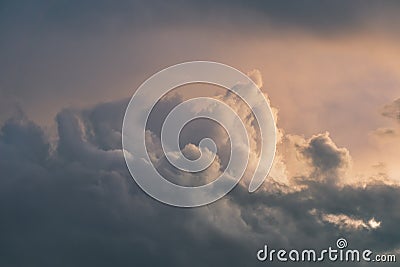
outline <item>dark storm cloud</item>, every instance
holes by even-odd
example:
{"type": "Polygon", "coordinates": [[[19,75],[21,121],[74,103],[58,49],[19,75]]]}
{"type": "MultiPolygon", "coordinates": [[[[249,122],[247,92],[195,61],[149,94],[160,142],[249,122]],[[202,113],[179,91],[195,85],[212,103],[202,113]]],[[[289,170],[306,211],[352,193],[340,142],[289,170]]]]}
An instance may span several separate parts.
{"type": "Polygon", "coordinates": [[[32,122],[26,120],[25,116],[18,116],[8,120],[3,126],[1,131],[2,135],[2,153],[7,156],[5,160],[9,159],[11,161],[18,158],[23,162],[43,164],[48,156],[48,152],[50,147],[40,127],[32,122]]]}
{"type": "MultiPolygon", "coordinates": [[[[100,149],[92,140],[98,140],[94,135],[108,133],[113,137],[113,124],[122,122],[121,106],[126,106],[122,102],[99,105],[92,110],[78,111],[64,110],[57,117],[59,136],[58,147],[52,152],[42,130],[33,123],[24,118],[9,120],[2,128],[0,142],[1,153],[0,164],[2,173],[0,181],[0,206],[1,218],[0,266],[108,266],[112,265],[117,266],[185,266],[193,260],[193,266],[204,266],[204,262],[212,262],[218,265],[246,262],[239,255],[231,257],[220,257],[220,248],[231,243],[231,238],[201,219],[201,215],[210,216],[208,208],[202,208],[197,210],[179,209],[168,207],[153,200],[138,189],[128,173],[120,151],[100,149]],[[91,131],[98,128],[94,114],[112,111],[113,115],[102,121],[102,131],[91,131]],[[93,139],[87,138],[90,131],[93,139]]],[[[230,248],[239,249],[239,244],[232,244],[222,253],[228,256],[230,248]]]]}
{"type": "MultiPolygon", "coordinates": [[[[102,104],[86,110],[63,110],[57,117],[59,141],[56,147],[52,146],[41,128],[23,117],[9,120],[1,129],[0,142],[1,157],[0,202],[1,225],[0,230],[0,265],[5,266],[160,266],[258,266],[254,253],[266,243],[273,248],[325,248],[333,245],[338,237],[345,236],[351,247],[366,248],[379,252],[400,248],[400,236],[398,232],[400,200],[398,187],[377,183],[360,188],[327,183],[327,179],[316,180],[312,177],[304,177],[305,188],[295,191],[279,190],[283,186],[270,179],[266,181],[268,190],[260,190],[250,195],[244,186],[239,185],[226,197],[208,206],[194,209],[173,208],[159,203],[142,192],[132,180],[125,166],[120,148],[115,141],[121,133],[120,128],[126,101],[102,104]],[[375,230],[341,228],[337,225],[322,220],[317,214],[342,214],[365,221],[375,218],[382,225],[375,230]]],[[[299,150],[320,176],[329,176],[342,168],[346,159],[342,149],[338,149],[327,135],[318,135],[308,140],[299,150]]],[[[327,261],[326,266],[334,266],[327,261]]]]}

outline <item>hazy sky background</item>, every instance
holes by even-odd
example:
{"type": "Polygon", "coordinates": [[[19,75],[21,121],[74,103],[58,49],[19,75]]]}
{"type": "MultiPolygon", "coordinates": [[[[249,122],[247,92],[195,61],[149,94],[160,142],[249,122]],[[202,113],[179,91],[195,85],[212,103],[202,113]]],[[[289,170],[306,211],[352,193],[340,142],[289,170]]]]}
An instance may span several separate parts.
{"type": "Polygon", "coordinates": [[[400,64],[400,4],[396,1],[229,1],[117,1],[39,1],[33,2],[3,1],[0,5],[0,119],[1,213],[0,264],[7,266],[84,266],[116,264],[122,266],[157,262],[156,256],[165,257],[165,266],[205,265],[209,260],[196,258],[196,251],[222,266],[249,266],[255,263],[254,252],[264,243],[301,247],[299,241],[328,247],[340,233],[349,238],[349,242],[383,251],[400,250],[400,238],[396,227],[400,222],[399,184],[400,132],[400,64]],[[127,172],[120,149],[120,126],[127,99],[141,83],[151,75],[168,66],[190,60],[209,60],[228,64],[246,73],[258,69],[262,78],[264,91],[278,112],[278,126],[282,134],[277,161],[269,183],[284,183],[283,195],[262,191],[252,198],[237,188],[230,198],[198,210],[181,210],[157,204],[138,189],[127,172]],[[372,186],[363,189],[352,184],[343,189],[343,181],[331,184],[332,179],[372,186]],[[373,218],[382,224],[376,229],[371,229],[367,222],[373,218]],[[174,235],[183,226],[185,235],[174,235]],[[164,254],[157,253],[165,246],[169,247],[164,254]]]}

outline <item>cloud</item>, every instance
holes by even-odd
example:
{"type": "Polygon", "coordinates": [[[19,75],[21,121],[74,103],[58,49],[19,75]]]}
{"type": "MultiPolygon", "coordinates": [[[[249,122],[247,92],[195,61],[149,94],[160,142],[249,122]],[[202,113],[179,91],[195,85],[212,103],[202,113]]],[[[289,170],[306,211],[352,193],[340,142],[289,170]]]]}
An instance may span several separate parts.
{"type": "Polygon", "coordinates": [[[400,122],[400,99],[398,99],[385,106],[383,109],[382,115],[389,118],[393,119],[398,122],[400,122]]]}
{"type": "Polygon", "coordinates": [[[346,181],[347,173],[351,168],[352,162],[349,151],[345,148],[338,148],[337,146],[330,137],[328,132],[325,133],[314,135],[308,139],[301,136],[288,134],[284,135],[282,145],[278,147],[278,158],[280,153],[285,164],[291,185],[298,185],[308,181],[311,179],[329,183],[338,184],[346,181]]]}
{"type": "MultiPolygon", "coordinates": [[[[310,170],[302,175],[302,182],[305,186],[290,190],[297,178],[289,177],[289,184],[279,181],[279,175],[267,180],[259,190],[252,194],[248,194],[246,185],[240,184],[228,195],[219,201],[201,208],[191,209],[172,208],[155,201],[138,188],[128,173],[117,141],[121,133],[121,126],[126,100],[102,104],[83,110],[64,109],[57,115],[58,143],[52,143],[42,128],[24,117],[9,120],[1,127],[0,148],[5,154],[0,159],[1,176],[0,183],[0,213],[7,215],[2,217],[0,248],[4,256],[0,258],[0,264],[7,266],[43,266],[56,264],[60,266],[120,266],[131,265],[152,266],[161,264],[165,266],[258,266],[255,256],[256,251],[266,243],[272,247],[302,248],[307,247],[322,248],[333,245],[338,236],[345,236],[352,247],[366,247],[377,252],[400,249],[400,236],[397,229],[400,219],[398,212],[400,188],[395,185],[376,183],[359,187],[326,182],[331,175],[337,178],[340,172],[349,166],[349,155],[346,149],[337,147],[327,133],[319,134],[307,139],[297,136],[285,135],[281,144],[297,155],[296,161],[310,170]],[[310,214],[310,210],[318,211],[318,216],[310,214]]],[[[221,171],[217,161],[203,174],[185,175],[174,172],[167,164],[159,150],[159,136],[149,130],[147,137],[150,151],[159,167],[181,181],[209,178],[221,171]]],[[[278,153],[282,160],[275,168],[285,167],[291,161],[281,149],[278,153]]],[[[182,148],[189,154],[195,152],[196,146],[192,144],[182,148]]],[[[168,100],[163,104],[169,108],[168,100]]],[[[289,170],[285,174],[291,176],[289,170]]]]}
{"type": "Polygon", "coordinates": [[[367,221],[363,221],[362,219],[353,218],[347,215],[343,214],[326,214],[324,213],[320,214],[315,209],[310,211],[310,214],[317,216],[324,222],[327,222],[339,227],[339,229],[349,231],[360,230],[364,229],[371,230],[376,229],[380,227],[381,223],[380,221],[376,221],[375,218],[371,218],[371,219],[367,221]]]}
{"type": "Polygon", "coordinates": [[[151,26],[156,27],[163,23],[172,25],[180,23],[198,24],[206,15],[209,20],[216,22],[221,21],[221,17],[231,23],[240,22],[240,24],[252,22],[256,22],[282,28],[299,28],[321,34],[325,32],[350,31],[351,29],[368,26],[369,20],[379,18],[385,22],[390,19],[395,20],[396,11],[400,8],[396,2],[390,2],[381,5],[369,0],[367,6],[357,1],[349,3],[345,1],[322,1],[316,2],[304,0],[294,2],[290,1],[255,2],[249,3],[242,0],[213,2],[204,0],[200,3],[196,1],[173,1],[166,5],[163,1],[150,1],[145,4],[135,1],[122,1],[117,4],[111,5],[106,1],[97,1],[95,6],[92,1],[85,3],[74,1],[66,3],[54,3],[47,0],[43,0],[33,5],[20,6],[11,1],[4,1],[1,16],[6,22],[14,16],[25,21],[37,22],[30,27],[51,24],[55,27],[65,29],[92,30],[110,23],[117,24],[151,26]],[[43,14],[39,19],[36,14],[43,14]]]}
{"type": "Polygon", "coordinates": [[[379,137],[384,138],[390,138],[397,137],[398,135],[397,130],[393,128],[384,127],[382,128],[378,128],[372,133],[379,137]]]}
{"type": "Polygon", "coordinates": [[[313,166],[317,172],[325,173],[331,171],[335,172],[339,169],[347,167],[350,161],[350,158],[348,150],[344,148],[338,148],[334,143],[329,137],[329,133],[325,132],[327,133],[316,135],[309,139],[306,144],[302,146],[298,145],[299,150],[303,155],[311,160],[313,166]]]}
{"type": "MultiPolygon", "coordinates": [[[[399,185],[378,180],[364,182],[362,186],[338,184],[352,163],[347,148],[338,147],[326,132],[308,138],[279,131],[282,139],[271,176],[257,193],[248,194],[246,185],[240,184],[225,198],[208,206],[196,209],[179,209],[165,206],[150,198],[135,185],[126,168],[121,151],[121,129],[123,113],[128,100],[104,103],[83,110],[65,109],[56,116],[57,142],[47,136],[46,129],[20,115],[2,123],[16,107],[8,107],[9,103],[20,101],[30,115],[53,117],[53,112],[68,103],[83,105],[96,103],[101,100],[121,97],[146,75],[164,66],[192,58],[214,58],[238,66],[255,64],[270,73],[269,85],[275,101],[285,107],[287,116],[295,126],[291,129],[298,134],[306,132],[306,136],[328,129],[336,139],[341,132],[352,132],[352,141],[366,144],[359,134],[369,127],[372,117],[366,116],[368,122],[362,125],[358,117],[373,109],[374,101],[363,101],[363,108],[353,104],[363,96],[376,94],[376,84],[384,84],[385,92],[395,92],[398,75],[387,69],[394,62],[386,60],[396,55],[397,41],[385,43],[398,34],[398,4],[390,2],[384,4],[341,1],[288,1],[270,2],[227,1],[176,2],[152,1],[150,5],[128,0],[116,4],[103,1],[89,2],[58,2],[42,1],[23,5],[8,0],[0,6],[1,63],[0,200],[1,223],[0,236],[0,266],[188,266],[256,266],[255,253],[265,242],[274,247],[325,247],[333,244],[337,237],[345,235],[352,246],[367,247],[376,251],[400,251],[399,185]],[[332,34],[356,36],[353,40],[332,39],[332,34]],[[357,115],[354,120],[344,120],[350,112],[357,115]],[[378,31],[381,42],[377,45],[373,31],[378,31]],[[325,220],[308,212],[315,209],[325,220]],[[307,126],[298,118],[300,113],[307,122],[307,126]],[[158,59],[149,63],[148,54],[158,59]],[[370,39],[359,38],[366,31],[370,39]],[[332,112],[339,112],[330,120],[332,112]],[[369,53],[378,47],[378,53],[369,53]],[[310,33],[318,37],[310,39],[310,33]]],[[[203,121],[189,126],[182,134],[183,148],[208,134],[217,141],[219,156],[207,172],[190,175],[175,172],[167,163],[160,150],[158,124],[149,125],[146,137],[152,160],[173,179],[183,183],[204,182],[218,174],[226,165],[228,147],[224,133],[219,127],[203,121]]],[[[220,96],[240,112],[251,136],[251,148],[257,151],[256,128],[247,108],[232,97],[220,96]]],[[[162,101],[154,120],[163,120],[162,115],[182,99],[177,98],[162,101]]],[[[385,108],[384,115],[398,121],[398,100],[385,108]]],[[[256,70],[253,74],[256,84],[263,85],[261,77],[256,70]]],[[[382,129],[377,134],[392,135],[391,129],[382,129]]],[[[339,138],[340,144],[346,144],[348,139],[339,138]]]]}
{"type": "Polygon", "coordinates": [[[27,120],[25,116],[19,116],[7,120],[1,129],[2,151],[6,161],[10,159],[10,163],[18,163],[13,161],[19,158],[21,164],[28,163],[43,164],[49,155],[50,145],[44,134],[39,126],[32,122],[27,120]]]}
{"type": "Polygon", "coordinates": [[[258,88],[262,88],[263,86],[263,81],[261,73],[258,69],[255,69],[247,73],[247,74],[253,81],[257,86],[258,88]]]}

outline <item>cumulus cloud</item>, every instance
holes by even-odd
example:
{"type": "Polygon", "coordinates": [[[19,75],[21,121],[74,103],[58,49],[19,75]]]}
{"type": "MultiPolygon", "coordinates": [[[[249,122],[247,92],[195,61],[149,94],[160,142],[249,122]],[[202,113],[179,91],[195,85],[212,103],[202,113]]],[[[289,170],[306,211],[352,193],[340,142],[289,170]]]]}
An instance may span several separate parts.
{"type": "Polygon", "coordinates": [[[349,171],[351,170],[352,160],[349,151],[345,148],[339,148],[333,141],[327,132],[315,135],[307,139],[298,135],[284,134],[282,141],[278,148],[276,161],[280,162],[278,169],[281,169],[285,175],[282,176],[281,182],[286,180],[285,184],[296,190],[303,188],[311,181],[316,181],[325,183],[340,184],[346,183],[349,171]]]}
{"type": "Polygon", "coordinates": [[[313,176],[317,178],[322,178],[328,181],[333,182],[338,182],[341,177],[339,176],[344,174],[343,171],[346,171],[349,166],[351,162],[350,156],[348,150],[344,148],[338,148],[329,136],[328,131],[326,133],[315,135],[308,140],[302,144],[297,144],[297,148],[304,157],[308,160],[311,165],[313,169],[313,176]]]}
{"type": "MultiPolygon", "coordinates": [[[[10,266],[30,265],[35,266],[57,265],[62,266],[120,266],[131,265],[152,266],[161,264],[165,266],[257,266],[255,252],[266,243],[272,247],[304,248],[309,247],[321,248],[332,245],[337,237],[345,235],[352,247],[367,247],[375,251],[394,251],[400,247],[400,236],[397,229],[400,219],[399,186],[380,183],[366,184],[363,188],[326,181],[338,179],[340,173],[348,167],[351,160],[347,149],[338,147],[327,133],[315,135],[308,139],[292,135],[284,135],[278,153],[279,164],[274,167],[273,177],[265,182],[261,189],[250,195],[245,184],[239,184],[231,193],[221,200],[201,208],[183,209],[166,206],[152,199],[139,189],[130,176],[125,166],[120,145],[121,126],[126,100],[117,102],[107,103],[83,110],[65,109],[57,115],[58,141],[53,145],[42,128],[23,117],[8,120],[2,127],[0,137],[0,149],[6,156],[0,157],[0,167],[2,171],[0,182],[0,213],[8,215],[3,217],[0,244],[0,248],[5,256],[0,258],[1,265],[10,266]],[[300,164],[308,170],[299,177],[293,177],[293,165],[300,164]],[[25,251],[23,256],[13,257],[20,251],[25,251]],[[287,176],[288,182],[280,180],[281,175],[287,176]],[[300,183],[304,185],[291,190],[300,183]]],[[[193,174],[180,174],[169,166],[160,150],[159,137],[156,130],[148,130],[146,136],[149,152],[160,169],[181,182],[210,179],[220,172],[223,160],[219,158],[203,173],[193,174]]],[[[196,144],[189,143],[182,147],[188,156],[196,156],[196,144]]],[[[219,131],[214,131],[214,137],[223,141],[219,131]]],[[[254,145],[257,145],[256,126],[254,130],[254,145]]],[[[251,118],[245,117],[251,126],[251,118]]],[[[165,107],[171,106],[165,102],[165,107]]]]}
{"type": "MultiPolygon", "coordinates": [[[[345,52],[341,46],[354,47],[354,39],[342,43],[331,38],[333,33],[354,35],[355,30],[363,26],[363,32],[379,31],[379,36],[395,36],[394,48],[397,44],[398,3],[361,5],[357,2],[339,1],[296,1],[287,6],[287,1],[252,2],[246,1],[213,2],[195,1],[168,3],[156,0],[149,5],[134,1],[124,1],[118,5],[104,1],[89,3],[44,1],[21,5],[13,1],[5,1],[0,9],[1,48],[0,127],[0,266],[259,266],[254,253],[265,244],[277,248],[323,248],[333,244],[337,237],[346,237],[353,248],[369,248],[375,252],[400,251],[399,222],[400,190],[399,185],[372,178],[359,186],[338,183],[351,167],[350,151],[337,145],[328,133],[303,136],[290,134],[280,129],[277,155],[269,178],[257,192],[248,195],[246,183],[240,184],[228,195],[219,201],[198,209],[182,209],[166,206],[150,198],[134,183],[125,165],[121,148],[122,117],[129,99],[106,103],[83,109],[63,109],[56,117],[57,138],[49,137],[47,131],[21,114],[7,120],[15,108],[7,106],[18,98],[35,118],[53,116],[54,110],[68,103],[83,105],[121,96],[146,73],[185,58],[211,57],[231,60],[231,65],[258,61],[262,69],[277,69],[275,85],[288,107],[300,97],[305,102],[310,84],[304,82],[316,72],[300,59],[293,61],[293,57],[303,53],[307,59],[316,52],[318,71],[328,62],[327,72],[331,77],[331,58],[340,54],[339,62],[355,70],[348,61],[360,59],[376,46],[374,37],[360,40],[367,48],[354,56],[354,49],[345,52]],[[302,35],[305,29],[309,33],[329,36],[329,42],[311,39],[302,35]],[[283,83],[292,69],[294,83],[283,83]],[[233,50],[225,48],[230,41],[237,43],[233,50]],[[262,39],[253,40],[252,35],[261,33],[262,39]],[[307,71],[296,74],[300,64],[307,71]],[[148,61],[148,53],[160,60],[148,61]],[[299,46],[293,47],[292,40],[299,41],[299,46]],[[193,23],[204,25],[193,30],[193,23]],[[265,65],[265,56],[273,63],[265,65]],[[294,84],[300,89],[293,95],[294,84]],[[117,84],[123,90],[113,90],[117,84]],[[211,34],[210,25],[216,29],[211,34]]],[[[183,99],[176,95],[160,102],[146,131],[146,143],[152,162],[173,181],[185,184],[203,183],[215,178],[226,166],[229,157],[226,133],[217,125],[202,120],[189,125],[183,130],[180,144],[184,154],[194,158],[199,140],[208,136],[217,142],[218,156],[208,170],[195,174],[185,174],[171,167],[161,151],[160,128],[166,114],[183,99]]],[[[246,106],[231,94],[217,97],[238,110],[249,134],[252,152],[244,181],[254,169],[258,151],[257,124],[246,106]]],[[[336,106],[347,115],[358,95],[341,97],[335,85],[365,88],[364,86],[342,78],[326,89],[335,92],[326,96],[348,101],[350,105],[336,106]]],[[[399,122],[399,99],[384,108],[383,115],[399,122]]],[[[380,79],[365,80],[374,87],[382,79],[392,81],[391,73],[367,69],[367,73],[377,73],[380,79]]],[[[367,65],[383,62],[386,71],[388,54],[378,55],[376,59],[368,58],[360,64],[367,65]]],[[[259,70],[249,73],[260,88],[263,84],[259,70]]],[[[394,132],[390,128],[377,130],[377,134],[391,136],[394,132]]],[[[384,168],[379,165],[378,176],[388,176],[384,168]]],[[[352,73],[344,68],[345,75],[358,76],[360,72],[352,73]]],[[[325,95],[317,94],[313,102],[323,99],[325,95]]],[[[392,44],[381,46],[391,53],[392,44]]],[[[287,111],[295,114],[296,121],[298,107],[287,111]]],[[[313,79],[327,81],[326,76],[313,79]]]]}
{"type": "Polygon", "coordinates": [[[247,74],[253,81],[257,86],[259,88],[263,87],[263,81],[261,73],[258,69],[255,69],[247,73],[247,74]]]}

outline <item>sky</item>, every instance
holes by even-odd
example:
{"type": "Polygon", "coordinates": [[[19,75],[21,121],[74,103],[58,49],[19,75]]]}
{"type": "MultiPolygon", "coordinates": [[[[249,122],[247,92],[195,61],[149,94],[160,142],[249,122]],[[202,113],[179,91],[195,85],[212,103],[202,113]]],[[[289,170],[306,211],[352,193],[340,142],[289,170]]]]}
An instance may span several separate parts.
{"type": "MultiPolygon", "coordinates": [[[[397,161],[400,156],[400,7],[397,1],[234,1],[38,1],[34,2],[2,1],[0,5],[0,215],[0,266],[156,266],[260,266],[255,253],[266,244],[278,248],[324,248],[335,243],[338,237],[345,237],[352,248],[368,248],[378,253],[392,253],[400,256],[400,236],[397,229],[400,222],[400,168],[397,161]],[[224,198],[207,206],[193,209],[174,208],[160,203],[146,195],[133,181],[125,164],[121,146],[122,119],[129,100],[142,81],[166,67],[191,60],[210,60],[230,65],[249,75],[261,88],[273,108],[279,132],[275,162],[268,178],[257,192],[248,194],[246,178],[224,198]]],[[[159,128],[164,115],[183,100],[194,96],[211,95],[228,103],[243,117],[252,116],[246,108],[217,88],[210,86],[187,86],[178,89],[160,101],[149,124],[148,150],[159,170],[175,182],[196,183],[216,178],[226,164],[226,135],[219,127],[202,121],[182,132],[182,144],[195,143],[208,134],[218,141],[219,159],[204,172],[189,175],[174,171],[160,152],[159,128]]],[[[254,151],[250,163],[251,167],[257,154],[257,129],[248,121],[246,127],[251,130],[254,151]]],[[[187,145],[184,152],[190,154],[193,147],[187,145]]]]}

